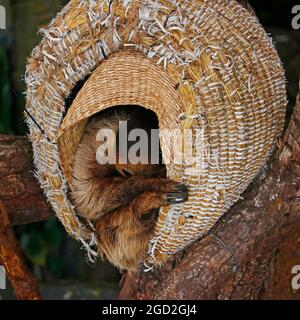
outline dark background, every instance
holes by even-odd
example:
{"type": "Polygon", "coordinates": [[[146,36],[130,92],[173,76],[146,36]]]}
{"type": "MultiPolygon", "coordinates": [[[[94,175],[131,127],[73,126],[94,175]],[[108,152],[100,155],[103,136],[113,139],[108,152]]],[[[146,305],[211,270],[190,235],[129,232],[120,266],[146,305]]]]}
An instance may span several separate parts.
{"type": "MultiPolygon", "coordinates": [[[[108,264],[99,261],[96,265],[91,266],[87,262],[79,243],[69,237],[55,218],[46,222],[15,228],[22,249],[29,265],[41,284],[43,298],[69,299],[82,298],[98,299],[113,298],[117,296],[120,273],[108,264]]],[[[40,37],[37,33],[39,27],[48,23],[67,1],[59,0],[0,0],[0,5],[4,5],[7,11],[8,27],[6,31],[0,30],[0,133],[24,135],[26,131],[23,120],[24,95],[25,87],[22,77],[25,71],[26,58],[34,47],[40,41],[40,37]]],[[[298,85],[300,65],[300,30],[293,30],[291,24],[293,16],[291,12],[293,6],[298,2],[282,0],[272,1],[250,0],[262,24],[272,36],[286,70],[288,96],[289,100],[288,117],[291,113],[299,85],[298,85]]],[[[11,291],[0,291],[0,299],[13,297],[11,291]]]]}

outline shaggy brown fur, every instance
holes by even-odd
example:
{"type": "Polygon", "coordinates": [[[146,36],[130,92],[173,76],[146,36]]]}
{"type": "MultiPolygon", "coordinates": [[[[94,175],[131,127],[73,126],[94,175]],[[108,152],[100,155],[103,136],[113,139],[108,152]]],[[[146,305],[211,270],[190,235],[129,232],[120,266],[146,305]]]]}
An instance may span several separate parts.
{"type": "MultiPolygon", "coordinates": [[[[119,126],[119,121],[128,121],[128,131],[137,128],[143,128],[150,135],[150,129],[158,127],[157,118],[151,112],[139,107],[132,106],[122,107],[118,106],[104,111],[93,117],[88,124],[82,139],[75,154],[73,165],[73,177],[71,197],[79,214],[89,219],[96,219],[96,230],[102,255],[119,268],[134,270],[146,256],[149,242],[157,217],[159,208],[165,205],[187,201],[187,190],[186,186],[174,181],[165,178],[165,167],[161,164],[119,164],[120,157],[117,153],[117,164],[99,164],[95,156],[100,143],[95,141],[99,129],[109,128],[118,134],[119,126]]],[[[110,141],[111,145],[118,145],[119,141],[110,141]]]]}

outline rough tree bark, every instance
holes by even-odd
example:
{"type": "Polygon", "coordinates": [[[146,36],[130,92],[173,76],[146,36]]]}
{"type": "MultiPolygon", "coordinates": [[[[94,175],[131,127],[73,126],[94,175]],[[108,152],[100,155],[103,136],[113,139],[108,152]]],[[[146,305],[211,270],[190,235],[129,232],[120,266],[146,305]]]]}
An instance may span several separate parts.
{"type": "Polygon", "coordinates": [[[53,214],[43,195],[42,191],[37,182],[33,173],[34,169],[33,169],[31,145],[26,137],[20,137],[0,135],[0,197],[7,209],[12,224],[17,225],[36,222],[45,220],[52,216],[53,214]]]}
{"type": "Polygon", "coordinates": [[[16,294],[17,299],[24,300],[40,300],[40,295],[37,282],[26,266],[22,253],[19,247],[13,230],[12,225],[36,222],[46,219],[52,216],[50,208],[43,197],[42,192],[33,174],[33,170],[31,146],[25,137],[0,136],[0,264],[4,266],[8,277],[16,294]]]}

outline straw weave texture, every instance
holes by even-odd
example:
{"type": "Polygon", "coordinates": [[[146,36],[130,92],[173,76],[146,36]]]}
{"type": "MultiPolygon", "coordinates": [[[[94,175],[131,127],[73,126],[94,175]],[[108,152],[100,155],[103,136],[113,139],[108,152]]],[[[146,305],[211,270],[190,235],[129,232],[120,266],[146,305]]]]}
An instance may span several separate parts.
{"type": "MultiPolygon", "coordinates": [[[[92,260],[97,254],[97,244],[92,223],[78,218],[68,196],[72,170],[72,159],[89,117],[99,111],[115,105],[128,104],[137,104],[155,111],[159,119],[160,129],[196,130],[200,147],[196,157],[201,160],[201,166],[196,169],[188,164],[180,166],[171,163],[167,168],[169,177],[189,184],[189,199],[186,203],[161,209],[153,238],[150,243],[146,267],[162,263],[167,257],[205,234],[239,197],[265,163],[283,129],[286,104],[285,80],[283,67],[270,39],[256,19],[234,0],[159,0],[155,1],[147,0],[72,0],[47,27],[41,30],[43,39],[30,56],[25,77],[27,88],[26,119],[29,127],[38,179],[57,215],[69,233],[82,242],[92,260]],[[67,111],[66,99],[76,84],[90,75],[67,111]]],[[[160,135],[164,157],[173,157],[166,134],[160,135]]]]}

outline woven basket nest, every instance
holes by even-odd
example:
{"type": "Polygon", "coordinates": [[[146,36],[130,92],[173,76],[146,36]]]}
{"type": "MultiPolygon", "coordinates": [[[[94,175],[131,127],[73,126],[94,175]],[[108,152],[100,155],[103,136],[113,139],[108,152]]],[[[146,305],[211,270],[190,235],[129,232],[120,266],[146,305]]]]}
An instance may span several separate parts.
{"type": "MultiPolygon", "coordinates": [[[[198,155],[203,163],[198,171],[190,170],[189,166],[167,165],[168,177],[189,184],[189,199],[186,203],[161,209],[145,264],[151,266],[162,263],[167,257],[205,234],[239,197],[264,164],[283,128],[286,102],[284,70],[272,42],[256,19],[234,0],[196,0],[190,1],[168,0],[118,0],[114,1],[96,0],[90,1],[72,0],[41,33],[44,37],[40,44],[34,49],[29,59],[25,76],[27,87],[26,119],[29,127],[38,179],[58,217],[68,232],[83,243],[91,259],[97,255],[97,243],[92,222],[78,217],[68,197],[71,178],[73,156],[90,116],[106,108],[118,105],[134,104],[153,110],[158,116],[160,129],[201,129],[201,151],[198,155]],[[82,80],[86,82],[66,111],[66,99],[77,84],[82,80]]],[[[163,156],[172,156],[172,152],[162,133],[161,140],[163,156]]]]}

